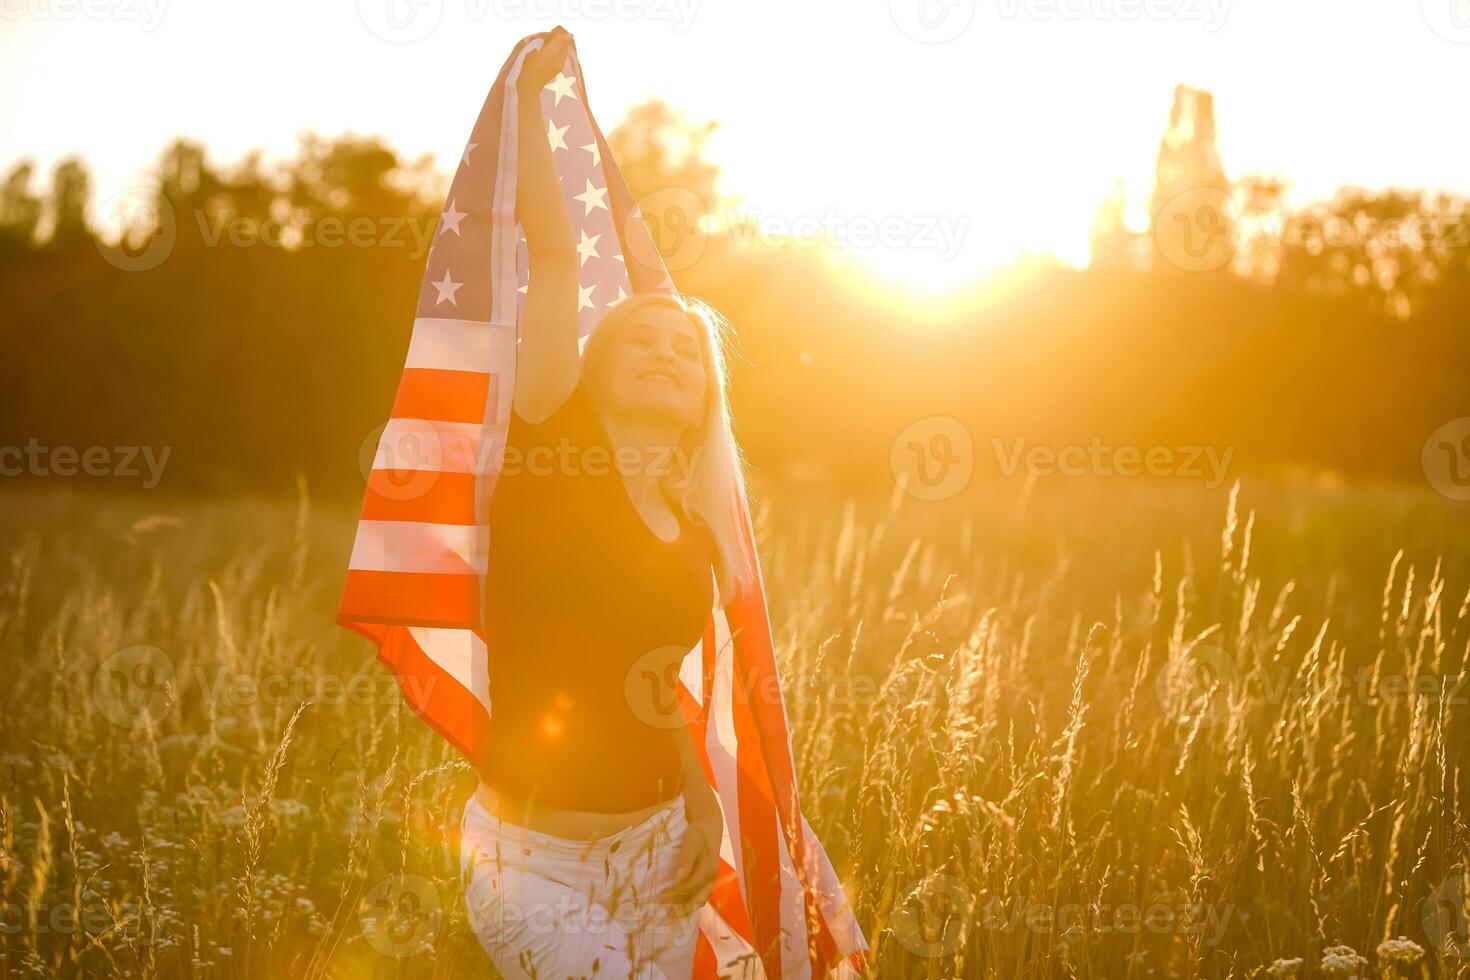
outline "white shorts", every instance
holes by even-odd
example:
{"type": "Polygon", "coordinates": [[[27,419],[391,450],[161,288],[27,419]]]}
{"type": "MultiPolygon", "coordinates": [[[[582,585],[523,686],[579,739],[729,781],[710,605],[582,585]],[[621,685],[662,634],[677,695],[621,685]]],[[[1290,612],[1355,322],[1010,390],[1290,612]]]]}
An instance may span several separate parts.
{"type": "Polygon", "coordinates": [[[682,795],[637,826],[595,841],[576,841],[540,833],[497,819],[472,795],[466,805],[462,824],[461,867],[469,923],[505,980],[588,976],[634,980],[689,980],[696,943],[698,912],[686,916],[663,899],[676,877],[678,849],[688,826],[682,795]]]}

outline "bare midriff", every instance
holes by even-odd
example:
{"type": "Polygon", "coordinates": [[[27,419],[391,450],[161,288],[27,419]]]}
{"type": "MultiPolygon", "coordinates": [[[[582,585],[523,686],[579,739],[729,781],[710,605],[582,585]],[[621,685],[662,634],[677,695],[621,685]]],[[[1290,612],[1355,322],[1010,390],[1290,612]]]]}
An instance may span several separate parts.
{"type": "Polygon", "coordinates": [[[666,801],[625,813],[603,813],[564,809],[540,803],[512,798],[499,793],[482,781],[477,787],[476,798],[484,809],[499,820],[537,832],[570,840],[591,841],[612,835],[639,824],[670,804],[666,801]]]}

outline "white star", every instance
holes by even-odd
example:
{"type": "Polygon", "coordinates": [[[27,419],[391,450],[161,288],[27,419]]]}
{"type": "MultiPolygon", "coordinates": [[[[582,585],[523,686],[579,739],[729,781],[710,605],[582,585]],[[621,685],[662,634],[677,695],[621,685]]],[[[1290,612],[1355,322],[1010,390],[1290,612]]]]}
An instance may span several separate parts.
{"type": "Polygon", "coordinates": [[[588,258],[599,258],[600,256],[596,249],[596,245],[601,235],[588,236],[586,232],[580,230],[581,240],[576,247],[581,259],[578,266],[584,265],[588,258]]]}
{"type": "Polygon", "coordinates": [[[519,293],[526,294],[528,291],[528,284],[523,284],[518,288],[517,292],[519,293]]]}
{"type": "Polygon", "coordinates": [[[462,155],[462,164],[466,166],[470,165],[470,153],[480,144],[473,142],[467,143],[467,145],[462,155]]]}
{"type": "Polygon", "coordinates": [[[609,210],[607,204],[603,199],[607,192],[607,188],[595,188],[589,178],[586,182],[586,190],[581,194],[575,195],[573,199],[582,201],[585,206],[584,218],[593,210],[600,207],[605,210],[609,210]]]}
{"type": "Polygon", "coordinates": [[[567,145],[564,140],[564,135],[570,127],[570,124],[559,128],[555,126],[554,122],[548,121],[548,139],[553,150],[560,149],[568,149],[567,145]]]}
{"type": "Polygon", "coordinates": [[[571,87],[576,81],[575,77],[567,76],[559,71],[557,77],[547,84],[546,88],[551,90],[555,95],[554,105],[558,106],[563,97],[577,98],[571,87]]]}
{"type": "Polygon", "coordinates": [[[440,235],[446,231],[453,231],[458,237],[460,234],[459,223],[468,213],[457,211],[455,201],[451,199],[447,210],[442,213],[441,220],[440,235]]]}
{"type": "Polygon", "coordinates": [[[618,251],[613,257],[618,261],[626,266],[626,259],[624,254],[618,251]]]}
{"type": "Polygon", "coordinates": [[[600,166],[600,146],[595,140],[594,142],[583,146],[581,148],[590,152],[592,156],[594,168],[600,166]]]}
{"type": "Polygon", "coordinates": [[[443,279],[438,282],[429,283],[439,292],[436,301],[436,306],[447,300],[453,305],[457,306],[455,295],[458,289],[462,287],[463,283],[453,281],[446,266],[443,279]]]}
{"type": "Polygon", "coordinates": [[[578,311],[589,308],[595,308],[595,304],[590,297],[595,285],[583,286],[579,285],[578,306],[578,311]]]}
{"type": "Polygon", "coordinates": [[[616,299],[609,303],[609,307],[616,306],[621,302],[628,298],[628,296],[620,285],[618,291],[618,295],[616,299]]]}

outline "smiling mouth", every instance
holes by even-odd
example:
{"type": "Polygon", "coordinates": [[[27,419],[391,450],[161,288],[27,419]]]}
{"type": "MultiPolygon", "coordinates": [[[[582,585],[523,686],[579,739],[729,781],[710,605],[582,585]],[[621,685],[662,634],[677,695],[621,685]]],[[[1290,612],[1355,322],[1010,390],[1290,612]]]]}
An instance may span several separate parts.
{"type": "Polygon", "coordinates": [[[641,379],[655,379],[664,380],[672,384],[677,387],[683,387],[676,375],[668,371],[659,369],[642,372],[638,377],[641,379]]]}

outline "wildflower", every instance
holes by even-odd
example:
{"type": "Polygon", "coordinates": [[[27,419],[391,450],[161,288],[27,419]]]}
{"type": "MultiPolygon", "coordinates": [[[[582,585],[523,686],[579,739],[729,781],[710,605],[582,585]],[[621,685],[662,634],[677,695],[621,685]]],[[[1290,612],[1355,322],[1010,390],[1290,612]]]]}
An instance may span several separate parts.
{"type": "Polygon", "coordinates": [[[1378,946],[1376,952],[1380,958],[1396,965],[1409,966],[1419,961],[1424,955],[1424,949],[1416,943],[1405,937],[1401,936],[1395,939],[1386,940],[1378,946]]]}
{"type": "Polygon", "coordinates": [[[1331,975],[1355,976],[1367,966],[1367,960],[1346,944],[1327,948],[1323,952],[1321,967],[1324,971],[1331,975]]]}
{"type": "Polygon", "coordinates": [[[1276,959],[1266,971],[1271,977],[1286,978],[1296,977],[1303,964],[1303,959],[1298,957],[1289,959],[1276,959]]]}

